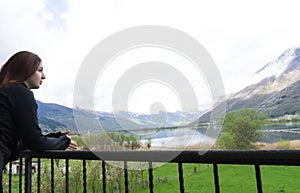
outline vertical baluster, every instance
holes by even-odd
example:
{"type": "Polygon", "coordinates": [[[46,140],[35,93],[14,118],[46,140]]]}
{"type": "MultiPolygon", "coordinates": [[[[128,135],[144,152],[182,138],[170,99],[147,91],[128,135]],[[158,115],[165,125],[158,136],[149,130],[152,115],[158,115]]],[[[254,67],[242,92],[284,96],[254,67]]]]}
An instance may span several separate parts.
{"type": "Polygon", "coordinates": [[[127,161],[124,161],[124,172],[125,186],[125,193],[129,193],[129,186],[128,183],[129,185],[128,180],[128,171],[127,166],[128,168],[127,163],[127,161]]]}
{"type": "Polygon", "coordinates": [[[22,193],[22,178],[23,164],[23,158],[20,158],[20,162],[18,163],[20,163],[19,172],[19,193],[22,193]]]}
{"type": "Polygon", "coordinates": [[[38,162],[37,165],[38,169],[37,167],[37,192],[40,193],[41,185],[41,160],[39,157],[37,161],[38,162]]]}
{"type": "Polygon", "coordinates": [[[54,160],[55,159],[51,158],[51,193],[54,193],[54,160]]]}
{"type": "Polygon", "coordinates": [[[153,173],[152,162],[149,162],[149,170],[148,168],[149,176],[149,189],[150,193],[153,193],[154,192],[153,183],[153,173]]]}
{"type": "Polygon", "coordinates": [[[180,190],[181,193],[184,193],[184,183],[183,170],[182,163],[178,163],[178,170],[179,176],[180,190]]]}
{"type": "Polygon", "coordinates": [[[220,193],[219,179],[218,172],[218,166],[215,162],[213,165],[214,180],[215,187],[215,191],[216,193],[220,193]]]}
{"type": "Polygon", "coordinates": [[[262,186],[261,174],[260,170],[260,166],[259,164],[255,164],[255,171],[256,177],[257,191],[259,193],[263,193],[262,186]]]}
{"type": "Polygon", "coordinates": [[[106,193],[106,164],[104,160],[102,160],[102,179],[103,189],[103,193],[106,193]]]}
{"type": "Polygon", "coordinates": [[[9,165],[9,193],[12,193],[12,162],[10,162],[9,165]]]}
{"type": "Polygon", "coordinates": [[[83,190],[84,188],[83,192],[86,193],[87,192],[86,185],[87,185],[86,180],[86,160],[83,160],[83,190]]]}
{"type": "Polygon", "coordinates": [[[66,174],[65,179],[65,189],[66,193],[69,193],[69,159],[66,159],[65,162],[65,169],[66,173],[65,176],[66,174]]]}
{"type": "Polygon", "coordinates": [[[31,188],[32,182],[32,158],[27,158],[29,157],[25,158],[25,193],[31,193],[32,191],[32,186],[31,188]]]}

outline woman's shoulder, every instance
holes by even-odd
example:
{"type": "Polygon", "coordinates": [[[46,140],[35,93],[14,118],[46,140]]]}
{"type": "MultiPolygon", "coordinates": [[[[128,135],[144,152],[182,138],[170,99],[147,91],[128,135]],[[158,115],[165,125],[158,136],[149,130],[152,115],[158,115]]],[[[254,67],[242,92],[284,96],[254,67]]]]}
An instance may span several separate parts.
{"type": "Polygon", "coordinates": [[[13,83],[11,84],[10,84],[1,89],[4,92],[9,95],[16,95],[21,97],[25,95],[25,96],[28,95],[33,95],[32,91],[26,87],[25,83],[13,83]]]}
{"type": "Polygon", "coordinates": [[[22,89],[29,90],[25,83],[16,83],[18,82],[9,84],[3,88],[7,88],[10,89],[8,88],[13,89],[22,89]]]}

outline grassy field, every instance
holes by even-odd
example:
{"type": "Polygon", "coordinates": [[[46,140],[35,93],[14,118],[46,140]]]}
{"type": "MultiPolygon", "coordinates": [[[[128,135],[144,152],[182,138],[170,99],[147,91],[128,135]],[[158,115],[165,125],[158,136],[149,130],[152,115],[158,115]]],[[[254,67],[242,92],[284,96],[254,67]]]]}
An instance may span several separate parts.
{"type": "MultiPolygon", "coordinates": [[[[288,166],[261,166],[263,189],[264,193],[300,193],[300,185],[299,181],[300,173],[300,167],[288,166]]],[[[222,193],[253,193],[257,192],[256,186],[254,166],[244,165],[219,165],[219,174],[220,188],[222,193]]],[[[200,164],[184,164],[184,175],[185,193],[214,193],[214,184],[213,169],[212,165],[200,164]]],[[[179,192],[179,186],[177,164],[169,163],[154,169],[153,173],[154,177],[154,192],[159,193],[175,193],[179,192]]],[[[148,193],[150,189],[140,186],[136,186],[130,191],[136,193],[148,193]]],[[[18,176],[13,176],[14,193],[17,189],[18,185],[18,176]]],[[[145,170],[144,180],[148,179],[148,174],[145,170]]],[[[118,190],[114,190],[108,189],[108,192],[119,192],[118,190]]],[[[56,192],[64,192],[63,189],[60,191],[56,189],[56,192]]],[[[89,186],[88,192],[92,192],[89,186]]],[[[101,183],[99,183],[100,187],[101,183]]]]}
{"type": "MultiPolygon", "coordinates": [[[[264,193],[300,193],[300,182],[299,184],[300,171],[300,167],[274,166],[262,166],[261,168],[263,188],[264,193]]],[[[256,185],[254,166],[242,165],[219,165],[219,174],[220,188],[222,193],[235,193],[239,192],[244,193],[253,193],[257,192],[256,185]]],[[[212,165],[186,164],[184,166],[184,176],[185,192],[190,193],[214,193],[214,186],[213,169],[212,165]],[[194,173],[194,167],[198,168],[194,173]]],[[[155,179],[154,180],[154,192],[163,193],[174,193],[179,192],[179,186],[177,170],[177,164],[167,164],[157,169],[154,172],[155,179]],[[157,177],[168,177],[168,182],[158,183],[157,177]]],[[[143,193],[150,192],[147,188],[133,191],[143,193]]]]}

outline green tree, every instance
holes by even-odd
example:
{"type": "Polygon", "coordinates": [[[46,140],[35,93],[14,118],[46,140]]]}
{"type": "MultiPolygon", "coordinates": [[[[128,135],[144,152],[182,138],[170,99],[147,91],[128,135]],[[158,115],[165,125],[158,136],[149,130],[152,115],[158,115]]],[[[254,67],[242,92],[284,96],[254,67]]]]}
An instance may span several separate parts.
{"type": "Polygon", "coordinates": [[[223,125],[223,131],[217,143],[218,146],[224,149],[250,149],[255,148],[254,143],[263,137],[263,133],[257,130],[262,128],[267,117],[266,115],[252,108],[244,108],[242,109],[233,111],[226,113],[223,125]]]}
{"type": "Polygon", "coordinates": [[[237,149],[235,143],[233,135],[231,135],[231,134],[227,132],[223,132],[220,137],[217,141],[217,146],[222,149],[237,149]]]}

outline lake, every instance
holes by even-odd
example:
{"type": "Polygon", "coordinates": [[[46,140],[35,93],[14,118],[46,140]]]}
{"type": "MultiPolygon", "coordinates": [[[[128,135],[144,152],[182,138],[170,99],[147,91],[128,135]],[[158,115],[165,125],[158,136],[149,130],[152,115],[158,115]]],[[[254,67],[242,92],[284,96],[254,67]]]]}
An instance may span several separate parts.
{"type": "Polygon", "coordinates": [[[300,139],[300,122],[287,122],[283,123],[280,123],[266,124],[264,128],[262,130],[264,133],[264,138],[260,141],[271,143],[276,142],[282,140],[295,140],[300,139]]]}
{"type": "MultiPolygon", "coordinates": [[[[161,129],[154,132],[149,136],[143,136],[142,142],[146,142],[146,138],[151,137],[151,147],[167,147],[172,148],[185,146],[190,145],[195,145],[200,143],[213,144],[216,139],[209,138],[205,134],[206,130],[205,126],[197,129],[193,128],[187,128],[165,129],[161,129]]],[[[267,124],[260,130],[264,133],[264,137],[260,141],[264,142],[271,143],[277,142],[281,140],[300,140],[300,122],[287,122],[285,123],[279,123],[267,124]]]]}

